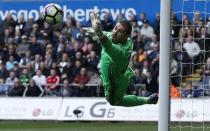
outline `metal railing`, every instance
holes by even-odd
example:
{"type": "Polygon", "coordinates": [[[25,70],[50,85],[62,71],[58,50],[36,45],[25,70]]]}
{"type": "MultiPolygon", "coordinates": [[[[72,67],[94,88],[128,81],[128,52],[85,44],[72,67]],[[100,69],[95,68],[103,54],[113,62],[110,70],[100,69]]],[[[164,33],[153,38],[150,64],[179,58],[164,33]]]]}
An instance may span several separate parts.
{"type": "MultiPolygon", "coordinates": [[[[52,89],[47,88],[55,84],[51,84],[41,85],[42,86],[37,85],[38,88],[40,92],[37,96],[36,94],[37,97],[50,96],[55,96],[59,97],[64,96],[66,96],[61,94],[65,91],[70,91],[64,93],[72,93],[71,91],[77,92],[78,94],[77,90],[81,90],[79,88],[81,85],[82,84],[70,83],[67,87],[63,84],[56,84],[56,88],[52,89]]],[[[103,96],[103,87],[96,84],[92,84],[88,83],[81,86],[84,86],[88,91],[86,91],[95,95],[93,96],[100,97],[102,94],[103,96]]],[[[11,96],[10,94],[11,92],[14,88],[14,84],[0,84],[0,96],[11,96]]],[[[20,89],[21,88],[24,87],[24,90],[21,96],[25,97],[27,96],[27,92],[31,89],[29,89],[29,84],[19,84],[20,89]]],[[[137,90],[141,90],[146,86],[143,84],[135,84],[131,86],[137,90]]],[[[87,96],[89,96],[88,93],[87,96]]],[[[75,96],[77,95],[72,95],[75,96]]],[[[69,96],[71,96],[70,94],[69,96]]],[[[91,98],[91,95],[90,96],[91,98]]]]}

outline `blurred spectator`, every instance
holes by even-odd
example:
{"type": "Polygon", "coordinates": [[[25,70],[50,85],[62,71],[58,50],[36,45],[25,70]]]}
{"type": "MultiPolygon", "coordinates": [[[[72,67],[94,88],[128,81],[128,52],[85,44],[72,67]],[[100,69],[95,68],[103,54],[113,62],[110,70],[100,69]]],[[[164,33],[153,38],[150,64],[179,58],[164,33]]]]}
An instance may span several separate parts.
{"type": "Polygon", "coordinates": [[[72,39],[72,43],[70,44],[72,44],[72,48],[68,51],[70,56],[75,56],[76,52],[81,52],[81,45],[78,40],[76,40],[72,39]]]}
{"type": "Polygon", "coordinates": [[[60,82],[60,77],[56,74],[56,70],[55,69],[51,69],[50,72],[50,76],[47,77],[47,92],[51,95],[58,95],[59,93],[59,85],[58,85],[60,82]]]}
{"type": "Polygon", "coordinates": [[[5,49],[4,56],[5,60],[9,60],[9,57],[12,55],[13,56],[15,61],[19,61],[20,60],[20,56],[16,53],[15,48],[15,46],[11,44],[7,46],[5,46],[4,51],[5,49]]]}
{"type": "Polygon", "coordinates": [[[66,62],[64,67],[59,66],[59,70],[61,71],[62,70],[61,76],[62,75],[66,75],[67,79],[68,77],[69,82],[72,82],[74,78],[75,75],[74,72],[75,67],[72,61],[73,60],[70,60],[66,62]]]}
{"type": "Polygon", "coordinates": [[[63,97],[77,96],[75,94],[75,92],[73,92],[73,88],[69,85],[69,81],[66,79],[63,81],[63,85],[61,89],[60,87],[60,93],[59,94],[63,97]]]}
{"type": "MultiPolygon", "coordinates": [[[[132,32],[135,32],[137,33],[137,36],[136,37],[141,34],[139,34],[140,32],[140,27],[139,27],[135,18],[132,18],[135,20],[131,21],[132,28],[132,32]]],[[[132,37],[132,33],[131,34],[131,39],[132,37]]],[[[135,17],[134,15],[133,17],[135,17]]]]}
{"type": "Polygon", "coordinates": [[[155,34],[157,34],[159,38],[160,30],[160,13],[156,13],[155,21],[154,22],[153,27],[154,25],[154,30],[155,34]]]}
{"type": "Polygon", "coordinates": [[[8,41],[8,40],[11,35],[11,33],[8,27],[4,29],[3,30],[3,37],[0,38],[2,44],[5,45],[8,41]]]}
{"type": "Polygon", "coordinates": [[[204,75],[206,76],[210,76],[210,57],[208,57],[206,61],[206,65],[204,65],[204,67],[202,69],[204,75]]]}
{"type": "Polygon", "coordinates": [[[208,75],[209,76],[204,76],[200,83],[199,82],[199,87],[198,87],[203,93],[199,96],[210,96],[210,76],[208,75]]]}
{"type": "Polygon", "coordinates": [[[24,34],[28,36],[30,35],[30,31],[32,30],[32,26],[34,22],[33,18],[29,18],[24,27],[23,30],[25,33],[24,34]]]}
{"type": "MultiPolygon", "coordinates": [[[[57,34],[59,32],[60,34],[59,30],[55,31],[55,33],[53,31],[53,27],[47,23],[45,21],[43,24],[43,33],[44,31],[47,35],[48,33],[48,38],[50,42],[50,43],[54,44],[53,43],[56,43],[56,35],[54,34],[57,34]]],[[[52,45],[54,46],[56,45],[52,45]]]]}
{"type": "Polygon", "coordinates": [[[25,35],[24,34],[21,38],[21,40],[22,40],[20,44],[19,43],[16,49],[16,53],[17,52],[19,56],[26,55],[26,54],[29,50],[29,48],[28,37],[25,35]]]}
{"type": "Polygon", "coordinates": [[[209,16],[206,22],[206,28],[207,26],[206,32],[209,36],[210,34],[210,16],[209,16]]]}
{"type": "Polygon", "coordinates": [[[125,18],[124,14],[121,13],[120,12],[117,16],[115,23],[119,22],[120,21],[124,21],[125,19],[125,18]]]}
{"type": "Polygon", "coordinates": [[[153,47],[156,46],[158,47],[159,46],[159,42],[158,37],[156,34],[153,34],[151,40],[152,41],[147,42],[144,48],[146,50],[148,50],[148,54],[149,54],[153,47]]]}
{"type": "Polygon", "coordinates": [[[18,64],[18,63],[11,54],[9,57],[9,59],[6,63],[6,69],[9,71],[13,69],[14,68],[14,64],[18,64]]]}
{"type": "Polygon", "coordinates": [[[172,83],[170,90],[170,94],[171,98],[180,98],[180,92],[172,83]]]}
{"type": "Polygon", "coordinates": [[[139,63],[140,62],[141,63],[145,60],[147,59],[147,55],[146,50],[145,52],[143,48],[140,48],[137,53],[139,63]]]}
{"type": "Polygon", "coordinates": [[[7,71],[5,66],[2,62],[0,65],[0,78],[1,78],[5,79],[8,75],[8,71],[7,71]]]}
{"type": "Polygon", "coordinates": [[[143,36],[143,40],[146,42],[151,40],[152,38],[153,33],[154,35],[154,30],[153,29],[149,24],[147,20],[144,20],[143,23],[143,25],[141,29],[141,35],[143,36]]]}
{"type": "Polygon", "coordinates": [[[46,47],[45,53],[46,51],[45,56],[47,52],[48,55],[52,55],[50,56],[54,59],[58,59],[56,57],[56,50],[53,46],[52,44],[47,44],[46,47]]]}
{"type": "Polygon", "coordinates": [[[89,84],[98,84],[100,78],[99,77],[99,73],[96,71],[88,71],[87,73],[89,74],[87,74],[89,78],[88,83],[89,84]]]}
{"type": "Polygon", "coordinates": [[[174,86],[179,86],[181,82],[180,83],[181,80],[179,75],[178,77],[178,70],[179,72],[178,67],[179,69],[178,64],[178,62],[173,58],[172,57],[170,70],[171,76],[171,84],[172,82],[174,86]]]}
{"type": "Polygon", "coordinates": [[[36,71],[36,75],[33,76],[33,79],[37,86],[43,87],[46,86],[46,81],[47,83],[46,78],[46,76],[42,74],[42,73],[41,69],[39,69],[36,71]]]}
{"type": "Polygon", "coordinates": [[[80,61],[83,67],[84,66],[85,66],[87,61],[86,60],[86,59],[83,55],[81,51],[77,51],[75,55],[75,61],[80,61]]]}
{"type": "MultiPolygon", "coordinates": [[[[31,63],[33,66],[34,71],[36,72],[40,67],[41,59],[42,59],[40,55],[38,54],[36,54],[33,61],[31,61],[31,63]]],[[[30,54],[30,53],[29,52],[29,54],[30,54]]],[[[29,57],[29,59],[30,59],[30,58],[29,57]]]]}
{"type": "Polygon", "coordinates": [[[66,22],[66,26],[62,29],[62,33],[65,34],[67,34],[75,38],[76,38],[76,36],[78,32],[78,31],[75,27],[75,22],[73,18],[72,17],[68,17],[66,22]]]}
{"type": "MultiPolygon", "coordinates": [[[[134,44],[134,46],[137,40],[138,35],[140,35],[140,33],[136,30],[132,30],[132,31],[130,36],[134,44]]],[[[135,48],[134,47],[134,49],[135,49],[135,48]]]]}
{"type": "Polygon", "coordinates": [[[146,74],[146,78],[144,79],[142,83],[145,84],[145,89],[142,94],[145,96],[148,96],[154,93],[158,93],[159,90],[157,77],[152,75],[154,74],[149,70],[148,70],[146,74]]]}
{"type": "Polygon", "coordinates": [[[8,96],[23,96],[23,95],[25,88],[20,82],[18,78],[15,78],[14,81],[14,85],[10,92],[9,92],[8,96]]]}
{"type": "Polygon", "coordinates": [[[143,21],[147,20],[146,15],[145,11],[144,13],[143,11],[141,14],[140,12],[140,18],[138,22],[138,25],[142,27],[143,25],[143,21]]]}
{"type": "Polygon", "coordinates": [[[77,75],[76,76],[74,80],[75,83],[80,84],[85,84],[89,81],[89,77],[88,77],[86,68],[84,67],[83,66],[80,70],[80,73],[77,75]]]}
{"type": "MultiPolygon", "coordinates": [[[[89,36],[84,36],[84,39],[83,39],[83,45],[81,49],[84,54],[86,55],[86,54],[89,54],[90,52],[89,48],[88,48],[88,46],[91,46],[89,44],[91,44],[91,41],[89,36]]],[[[92,45],[91,45],[92,46],[92,45]]]]}
{"type": "Polygon", "coordinates": [[[152,59],[150,67],[153,72],[154,77],[155,76],[158,76],[159,74],[159,53],[157,53],[153,59],[152,59]]]}
{"type": "Polygon", "coordinates": [[[1,22],[1,25],[3,30],[9,27],[10,26],[14,28],[16,23],[15,24],[15,19],[14,21],[13,17],[11,13],[9,13],[5,16],[7,17],[1,22]]]}
{"type": "Polygon", "coordinates": [[[20,29],[19,28],[15,28],[14,42],[16,44],[20,44],[21,42],[21,36],[22,38],[21,34],[22,36],[20,29]]]}
{"type": "Polygon", "coordinates": [[[142,37],[139,33],[136,39],[137,40],[133,40],[134,44],[133,47],[134,45],[133,49],[134,51],[138,51],[140,49],[144,49],[145,45],[145,44],[142,39],[142,37]]]}
{"type": "Polygon", "coordinates": [[[148,51],[147,55],[148,53],[147,59],[148,57],[148,60],[152,62],[156,57],[157,59],[157,57],[159,54],[159,46],[156,44],[152,45],[151,44],[151,49],[152,50],[148,51]]]}
{"type": "Polygon", "coordinates": [[[181,90],[182,88],[181,93],[182,98],[192,98],[193,96],[192,90],[193,86],[192,88],[192,84],[190,81],[190,84],[189,82],[185,88],[182,87],[181,90]]]}
{"type": "Polygon", "coordinates": [[[76,34],[75,38],[77,39],[78,38],[78,34],[82,33],[80,32],[81,30],[79,29],[82,29],[82,25],[80,21],[76,21],[76,26],[75,24],[76,28],[76,32],[75,30],[76,34]]]}
{"type": "Polygon", "coordinates": [[[99,60],[98,56],[97,56],[95,51],[91,51],[89,55],[87,57],[87,69],[90,71],[97,71],[97,66],[99,62],[99,60]]]}
{"type": "Polygon", "coordinates": [[[138,60],[138,56],[136,52],[132,52],[131,61],[130,60],[130,65],[133,69],[138,68],[140,68],[140,62],[138,60]]]}
{"type": "Polygon", "coordinates": [[[54,60],[50,68],[51,69],[55,69],[57,75],[60,76],[61,76],[61,73],[59,69],[58,65],[54,60]]]}
{"type": "Polygon", "coordinates": [[[128,90],[128,93],[130,93],[134,95],[141,95],[141,92],[143,88],[142,85],[138,85],[141,83],[142,83],[143,76],[142,78],[141,75],[141,70],[140,72],[139,68],[134,68],[135,74],[135,76],[131,78],[131,84],[128,90]]]}
{"type": "Polygon", "coordinates": [[[202,71],[203,76],[204,75],[201,80],[199,84],[199,87],[198,87],[202,92],[202,94],[200,95],[205,96],[210,96],[210,57],[208,57],[206,61],[206,65],[203,66],[202,71]]]}
{"type": "Polygon", "coordinates": [[[209,45],[210,41],[210,34],[207,33],[205,25],[204,27],[203,25],[200,29],[200,31],[198,35],[196,36],[197,42],[201,50],[200,57],[201,55],[200,60],[202,60],[198,62],[203,62],[203,60],[206,56],[206,58],[209,57],[210,57],[210,52],[209,54],[210,47],[210,43],[209,45]]]}
{"type": "Polygon", "coordinates": [[[110,17],[110,13],[108,12],[104,12],[103,16],[103,20],[101,22],[102,27],[104,31],[111,31],[113,28],[113,22],[111,18],[110,17]]]}
{"type": "Polygon", "coordinates": [[[149,69],[149,63],[146,59],[143,63],[142,71],[142,75],[146,76],[147,72],[149,69]]]}
{"type": "Polygon", "coordinates": [[[187,53],[190,58],[191,59],[196,63],[197,56],[200,54],[200,48],[198,44],[194,41],[193,42],[193,37],[192,36],[188,36],[187,42],[185,43],[184,43],[183,47],[187,52],[187,53]]]}
{"type": "Polygon", "coordinates": [[[85,38],[86,33],[83,28],[80,28],[78,33],[77,34],[76,38],[79,42],[83,42],[84,36],[85,38]]]}
{"type": "Polygon", "coordinates": [[[43,55],[43,51],[39,43],[37,43],[37,37],[34,35],[32,35],[31,38],[31,42],[29,46],[29,50],[31,54],[31,56],[35,56],[36,54],[43,55]]]}
{"type": "Polygon", "coordinates": [[[0,78],[0,95],[7,95],[8,93],[7,89],[8,91],[8,89],[4,82],[4,79],[0,78]]]}
{"type": "Polygon", "coordinates": [[[172,28],[171,26],[172,30],[172,36],[173,38],[177,38],[179,35],[179,31],[181,26],[179,26],[179,22],[180,23],[177,18],[174,12],[172,12],[171,15],[171,22],[172,28]]]}
{"type": "Polygon", "coordinates": [[[17,78],[14,71],[10,71],[9,75],[10,76],[6,78],[6,80],[5,84],[7,85],[8,89],[9,92],[10,90],[14,84],[14,80],[17,78]]]}
{"type": "Polygon", "coordinates": [[[171,69],[171,75],[176,75],[178,70],[178,63],[177,62],[173,57],[171,61],[171,66],[170,71],[171,69]]]}
{"type": "MultiPolygon", "coordinates": [[[[65,37],[61,34],[59,37],[59,39],[58,44],[57,42],[55,46],[56,50],[56,54],[60,52],[63,50],[63,46],[64,48],[64,52],[66,50],[65,45],[66,47],[66,42],[65,37]]],[[[59,58],[59,56],[56,57],[59,58]]],[[[61,54],[62,53],[60,53],[60,54],[61,54]]]]}
{"type": "Polygon", "coordinates": [[[20,73],[20,78],[19,78],[22,85],[27,85],[29,82],[31,76],[30,75],[27,68],[24,68],[22,71],[21,75],[20,73]]]}
{"type": "Polygon", "coordinates": [[[42,30],[39,32],[41,33],[39,39],[38,40],[38,44],[39,42],[44,51],[46,51],[46,48],[49,43],[50,45],[50,41],[47,33],[42,30]]]}
{"type": "Polygon", "coordinates": [[[57,62],[59,69],[60,73],[67,73],[65,72],[64,72],[64,68],[67,67],[67,66],[70,61],[70,60],[67,53],[64,52],[62,55],[62,58],[57,60],[59,61],[57,62]]]}
{"type": "Polygon", "coordinates": [[[90,54],[91,51],[95,51],[98,55],[97,49],[95,47],[97,46],[93,45],[95,44],[90,41],[85,45],[83,46],[82,50],[84,55],[86,55],[90,54]]]}
{"type": "Polygon", "coordinates": [[[181,29],[180,27],[179,33],[179,37],[182,38],[187,38],[187,30],[182,27],[181,29]]]}
{"type": "Polygon", "coordinates": [[[66,53],[66,44],[60,44],[60,51],[56,53],[56,58],[57,60],[61,58],[63,53],[66,53]]]}
{"type": "Polygon", "coordinates": [[[16,29],[17,27],[20,31],[22,35],[24,33],[24,29],[26,22],[25,23],[25,18],[23,14],[21,14],[16,23],[16,29]]]}
{"type": "MultiPolygon", "coordinates": [[[[21,55],[21,58],[19,62],[19,66],[22,70],[22,68],[27,68],[27,65],[30,63],[32,63],[30,52],[26,52],[26,53],[21,55]]],[[[35,64],[34,62],[35,66],[35,70],[37,67],[36,62],[35,64]]],[[[38,59],[36,57],[35,55],[35,59],[38,59]]]]}
{"type": "MultiPolygon", "coordinates": [[[[202,36],[201,35],[202,32],[201,32],[202,27],[206,28],[205,25],[204,21],[203,20],[199,20],[198,24],[195,28],[195,32],[194,36],[197,37],[202,36]]],[[[203,32],[205,34],[206,31],[203,32]]],[[[205,30],[206,30],[206,29],[205,28],[205,30]]],[[[192,35],[193,35],[193,34],[192,33],[192,35]]],[[[200,38],[201,38],[202,37],[200,37],[200,38]]]]}
{"type": "Polygon", "coordinates": [[[52,55],[51,55],[49,51],[47,51],[45,55],[45,62],[46,68],[50,69],[52,65],[53,61],[52,55]]]}
{"type": "Polygon", "coordinates": [[[42,71],[43,75],[48,76],[50,75],[50,69],[46,68],[46,66],[44,62],[40,62],[39,67],[40,70],[42,71]]]}
{"type": "Polygon", "coordinates": [[[82,67],[79,74],[75,76],[74,83],[79,84],[79,86],[77,88],[77,96],[83,97],[89,95],[87,93],[88,89],[85,85],[87,82],[88,84],[89,78],[87,74],[87,71],[85,67],[82,67]]]}
{"type": "Polygon", "coordinates": [[[39,34],[39,25],[36,23],[35,22],[32,26],[32,30],[30,36],[37,36],[38,38],[39,34]]]}
{"type": "Polygon", "coordinates": [[[24,94],[24,96],[32,97],[37,96],[42,96],[44,94],[44,90],[40,87],[42,86],[37,86],[34,80],[32,79],[30,79],[29,84],[25,89],[24,94]]]}
{"type": "Polygon", "coordinates": [[[88,96],[104,96],[103,91],[105,90],[100,86],[100,82],[99,73],[96,71],[88,71],[88,74],[89,80],[87,84],[94,84],[87,87],[89,88],[88,91],[89,89],[88,93],[88,96]]]}
{"type": "Polygon", "coordinates": [[[194,15],[193,22],[195,25],[198,25],[198,23],[201,19],[202,20],[201,12],[199,11],[195,11],[194,15]]]}

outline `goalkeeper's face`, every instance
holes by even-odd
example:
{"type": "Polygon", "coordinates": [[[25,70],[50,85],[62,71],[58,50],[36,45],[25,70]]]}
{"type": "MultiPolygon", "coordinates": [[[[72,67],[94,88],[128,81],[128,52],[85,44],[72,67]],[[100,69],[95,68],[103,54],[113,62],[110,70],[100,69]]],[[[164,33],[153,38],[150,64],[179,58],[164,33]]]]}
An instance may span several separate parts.
{"type": "Polygon", "coordinates": [[[130,35],[126,34],[126,29],[122,24],[118,23],[117,23],[114,28],[112,32],[112,38],[113,42],[117,43],[121,43],[127,41],[127,39],[129,36],[130,35]]]}

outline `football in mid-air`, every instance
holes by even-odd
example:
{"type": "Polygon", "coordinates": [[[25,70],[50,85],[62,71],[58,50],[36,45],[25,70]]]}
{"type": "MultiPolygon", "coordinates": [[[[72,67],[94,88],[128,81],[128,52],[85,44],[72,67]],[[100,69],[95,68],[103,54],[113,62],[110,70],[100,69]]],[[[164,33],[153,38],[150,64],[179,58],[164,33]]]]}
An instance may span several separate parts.
{"type": "Polygon", "coordinates": [[[63,19],[63,13],[62,9],[59,5],[54,3],[49,3],[51,4],[47,4],[44,8],[42,14],[42,16],[45,22],[49,24],[54,24],[61,23],[63,19]]]}

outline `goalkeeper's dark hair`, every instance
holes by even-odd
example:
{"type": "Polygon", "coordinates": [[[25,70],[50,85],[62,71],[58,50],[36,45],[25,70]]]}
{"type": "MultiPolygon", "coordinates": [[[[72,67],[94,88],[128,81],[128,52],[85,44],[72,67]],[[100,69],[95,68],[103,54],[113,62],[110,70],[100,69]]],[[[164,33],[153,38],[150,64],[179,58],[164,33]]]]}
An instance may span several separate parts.
{"type": "Polygon", "coordinates": [[[130,35],[132,30],[132,27],[129,21],[119,21],[120,24],[124,26],[126,30],[125,29],[126,33],[126,34],[130,35]]]}

